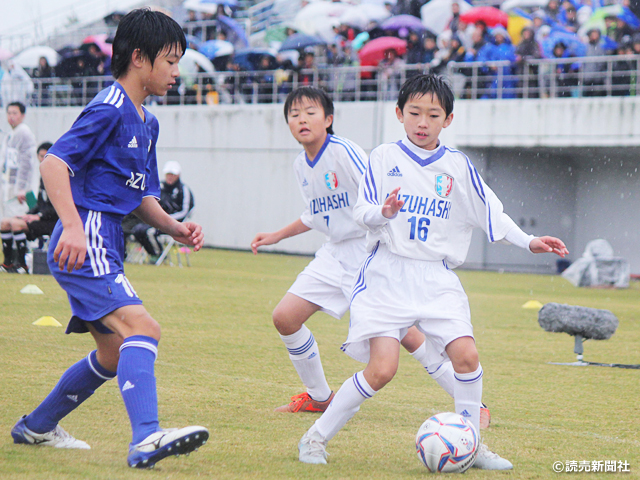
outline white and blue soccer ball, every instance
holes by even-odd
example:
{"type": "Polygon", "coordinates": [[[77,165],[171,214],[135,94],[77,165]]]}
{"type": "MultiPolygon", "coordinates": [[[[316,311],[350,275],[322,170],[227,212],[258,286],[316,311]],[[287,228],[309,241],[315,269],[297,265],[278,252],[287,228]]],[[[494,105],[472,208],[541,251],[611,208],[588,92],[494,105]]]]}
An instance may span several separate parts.
{"type": "Polygon", "coordinates": [[[447,412],[435,415],[426,420],[419,429],[416,438],[417,456],[430,472],[455,473],[462,473],[473,465],[479,448],[479,438],[475,428],[468,420],[456,413],[447,412]]]}

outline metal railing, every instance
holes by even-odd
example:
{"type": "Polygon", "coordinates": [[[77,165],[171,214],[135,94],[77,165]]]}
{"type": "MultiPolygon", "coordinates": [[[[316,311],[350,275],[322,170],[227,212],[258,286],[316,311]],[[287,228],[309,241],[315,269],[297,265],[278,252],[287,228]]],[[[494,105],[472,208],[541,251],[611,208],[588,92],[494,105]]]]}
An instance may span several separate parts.
{"type": "MultiPolygon", "coordinates": [[[[481,63],[477,62],[451,63],[436,72],[448,76],[456,98],[470,99],[547,98],[591,96],[636,96],[640,90],[640,55],[533,60],[515,64],[506,61],[481,63]]],[[[395,100],[400,87],[410,75],[429,72],[433,69],[428,65],[408,65],[392,68],[354,66],[326,67],[289,71],[279,70],[243,72],[245,71],[190,74],[180,79],[179,85],[162,98],[151,98],[149,102],[167,105],[189,104],[282,103],[289,92],[300,85],[320,86],[330,93],[334,101],[374,101],[395,100]]],[[[115,81],[110,77],[36,78],[30,103],[39,106],[84,106],[101,90],[115,81]]]]}

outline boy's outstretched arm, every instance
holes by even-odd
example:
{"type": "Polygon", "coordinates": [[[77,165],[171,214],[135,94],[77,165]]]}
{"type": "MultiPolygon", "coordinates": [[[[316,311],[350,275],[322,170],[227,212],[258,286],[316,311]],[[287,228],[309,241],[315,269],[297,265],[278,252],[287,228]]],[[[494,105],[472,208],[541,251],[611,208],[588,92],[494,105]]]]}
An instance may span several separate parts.
{"type": "Polygon", "coordinates": [[[257,253],[257,248],[261,246],[275,244],[282,240],[311,230],[311,228],[307,226],[299,219],[283,228],[275,232],[265,233],[258,233],[251,242],[251,248],[255,256],[257,253]]]}
{"type": "Polygon", "coordinates": [[[69,178],[68,166],[56,157],[49,155],[43,161],[40,166],[41,175],[48,195],[58,215],[63,227],[63,231],[54,252],[54,260],[58,263],[60,270],[63,270],[66,264],[68,272],[81,268],[85,260],[86,252],[86,239],[82,221],[73,200],[69,178]]]}
{"type": "Polygon", "coordinates": [[[186,245],[193,246],[195,251],[200,250],[204,243],[204,236],[201,226],[193,222],[178,222],[166,213],[155,198],[150,196],[143,198],[141,205],[132,212],[144,222],[169,235],[177,241],[186,245]]]}
{"type": "Polygon", "coordinates": [[[561,257],[565,257],[569,252],[564,243],[559,238],[548,236],[543,236],[541,237],[536,237],[532,239],[529,245],[529,249],[534,253],[554,253],[561,257]]]}

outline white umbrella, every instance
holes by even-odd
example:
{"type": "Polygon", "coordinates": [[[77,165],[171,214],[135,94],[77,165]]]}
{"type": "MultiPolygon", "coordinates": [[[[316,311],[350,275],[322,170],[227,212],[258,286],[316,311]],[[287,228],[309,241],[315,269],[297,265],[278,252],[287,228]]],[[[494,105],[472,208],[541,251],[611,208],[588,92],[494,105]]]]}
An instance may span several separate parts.
{"type": "Polygon", "coordinates": [[[203,54],[195,50],[187,48],[179,63],[180,70],[189,73],[198,73],[198,67],[208,73],[214,73],[215,69],[213,63],[203,54]]]}
{"type": "Polygon", "coordinates": [[[201,0],[186,0],[182,6],[185,10],[190,10],[203,13],[208,13],[215,14],[218,9],[218,4],[205,2],[204,4],[201,0]]]}
{"type": "MultiPolygon", "coordinates": [[[[423,25],[429,30],[438,35],[446,29],[453,16],[451,10],[452,0],[432,0],[421,8],[421,16],[423,25]]],[[[461,0],[458,2],[461,14],[473,7],[470,4],[461,0]]]]}
{"type": "Polygon", "coordinates": [[[340,16],[340,23],[356,27],[362,30],[366,28],[371,21],[380,22],[390,17],[391,13],[387,9],[382,6],[369,3],[350,7],[340,16]]]}
{"type": "Polygon", "coordinates": [[[364,5],[369,4],[383,6],[386,4],[396,5],[397,4],[397,0],[362,0],[361,4],[364,5]]]}
{"type": "Polygon", "coordinates": [[[296,15],[293,22],[298,31],[311,35],[321,35],[324,40],[331,40],[331,38],[326,38],[325,35],[329,35],[333,26],[340,23],[339,17],[352,6],[338,2],[317,1],[306,6],[299,11],[296,15]]]}
{"type": "Polygon", "coordinates": [[[515,8],[542,8],[547,5],[549,0],[506,0],[500,5],[500,9],[504,11],[509,11],[515,8]]]}
{"type": "Polygon", "coordinates": [[[13,57],[14,62],[24,68],[29,69],[37,68],[39,65],[39,60],[42,56],[46,58],[50,66],[56,66],[61,56],[52,48],[47,46],[32,46],[22,51],[13,57]]]}

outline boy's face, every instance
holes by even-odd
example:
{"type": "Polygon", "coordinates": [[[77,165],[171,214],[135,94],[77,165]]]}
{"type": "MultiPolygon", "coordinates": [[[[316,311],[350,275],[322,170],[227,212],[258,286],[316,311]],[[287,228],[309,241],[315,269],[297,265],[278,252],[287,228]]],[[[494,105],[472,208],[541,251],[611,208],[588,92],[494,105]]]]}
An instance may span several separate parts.
{"type": "Polygon", "coordinates": [[[438,144],[438,138],[442,129],[448,127],[451,123],[453,119],[453,113],[446,115],[445,111],[440,104],[436,96],[432,94],[427,94],[420,96],[414,96],[409,98],[402,111],[396,105],[396,114],[398,119],[404,126],[405,131],[410,141],[419,147],[428,150],[432,150],[436,148],[438,144]]]}
{"type": "Polygon", "coordinates": [[[9,106],[7,109],[7,118],[8,122],[12,128],[16,128],[20,124],[23,122],[25,115],[21,113],[19,107],[15,106],[9,106]]]}
{"type": "Polygon", "coordinates": [[[143,58],[141,61],[141,72],[145,90],[151,95],[164,96],[171,88],[175,84],[176,79],[179,75],[178,63],[181,57],[182,51],[176,46],[172,46],[171,48],[167,48],[160,52],[152,65],[149,59],[143,58]]]}
{"type": "Polygon", "coordinates": [[[332,124],[333,118],[333,114],[326,117],[323,107],[318,103],[303,97],[297,102],[293,103],[288,114],[288,123],[291,133],[298,142],[303,145],[310,145],[322,141],[326,138],[326,129],[332,124]]]}

